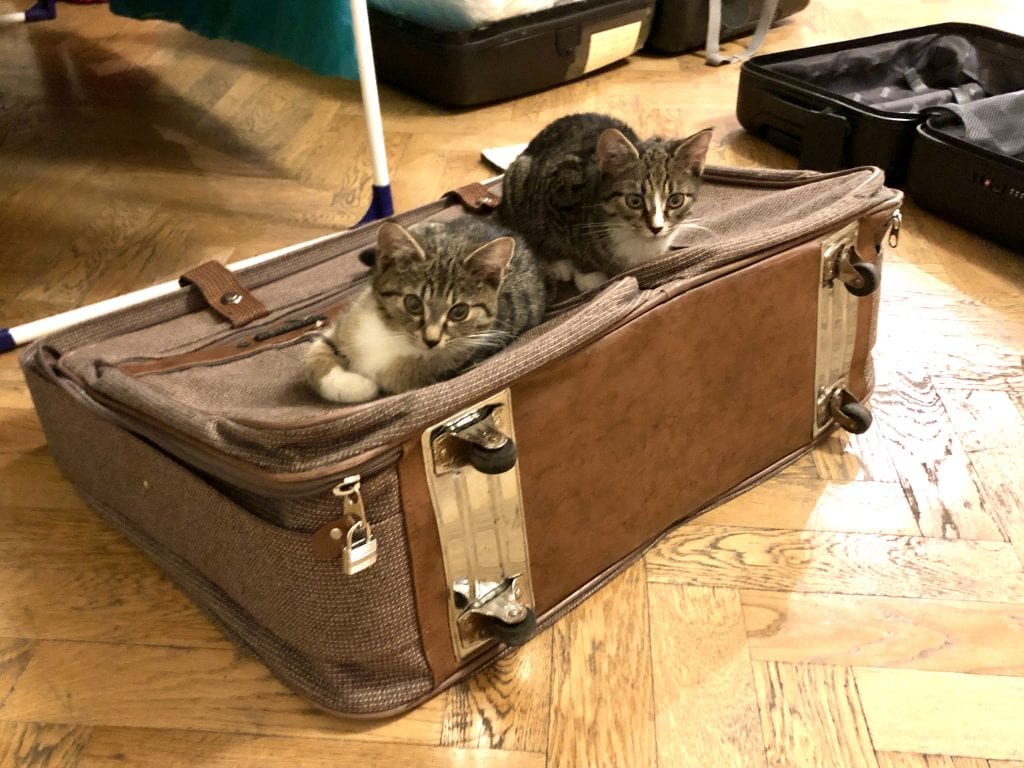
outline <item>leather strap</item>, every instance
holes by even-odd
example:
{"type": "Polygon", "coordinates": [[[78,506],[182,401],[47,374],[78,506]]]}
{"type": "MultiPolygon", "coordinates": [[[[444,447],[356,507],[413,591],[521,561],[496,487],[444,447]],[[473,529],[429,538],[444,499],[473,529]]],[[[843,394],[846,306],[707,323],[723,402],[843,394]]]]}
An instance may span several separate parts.
{"type": "Polygon", "coordinates": [[[234,274],[218,261],[208,261],[183,274],[178,282],[183,286],[192,284],[198,287],[210,308],[231,322],[232,326],[237,328],[268,314],[267,308],[239,283],[234,274]]]}
{"type": "Polygon", "coordinates": [[[479,182],[474,182],[451,191],[445,196],[456,196],[467,209],[475,212],[491,210],[497,207],[501,198],[500,193],[491,190],[479,182]]]}

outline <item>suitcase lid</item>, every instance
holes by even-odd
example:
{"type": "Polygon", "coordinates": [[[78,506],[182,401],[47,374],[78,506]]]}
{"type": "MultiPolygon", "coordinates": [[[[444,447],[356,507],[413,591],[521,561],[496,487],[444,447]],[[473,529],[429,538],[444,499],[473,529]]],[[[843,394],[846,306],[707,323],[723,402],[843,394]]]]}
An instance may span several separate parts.
{"type": "MultiPolygon", "coordinates": [[[[684,243],[664,257],[616,277],[594,291],[553,309],[548,319],[504,349],[449,381],[350,407],[319,400],[304,382],[301,357],[316,324],[293,322],[341,310],[365,283],[366,271],[356,256],[374,239],[378,223],[365,226],[241,273],[238,278],[269,311],[267,316],[237,330],[205,305],[195,287],[63,331],[30,347],[23,360],[61,383],[72,395],[189,464],[257,492],[292,495],[331,484],[354,467],[385,455],[431,424],[506,387],[523,376],[599,338],[668,298],[701,282],[839,228],[871,212],[896,208],[902,195],[885,187],[879,169],[863,168],[829,174],[709,168],[684,243]],[[291,325],[285,332],[255,340],[261,334],[291,325]]],[[[457,203],[441,201],[396,217],[403,222],[467,215],[457,203]]]]}

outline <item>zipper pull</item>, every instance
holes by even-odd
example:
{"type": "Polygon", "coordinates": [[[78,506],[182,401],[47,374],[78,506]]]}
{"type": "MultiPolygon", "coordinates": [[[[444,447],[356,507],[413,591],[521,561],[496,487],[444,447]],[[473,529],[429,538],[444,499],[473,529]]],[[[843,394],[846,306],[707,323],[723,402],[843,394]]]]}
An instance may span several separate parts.
{"type": "Polygon", "coordinates": [[[888,245],[893,248],[898,246],[902,222],[902,215],[901,211],[898,207],[893,213],[891,219],[891,227],[888,236],[888,245]]]}
{"type": "Polygon", "coordinates": [[[340,517],[327,523],[313,534],[312,545],[317,559],[324,560],[336,559],[340,554],[342,571],[346,575],[355,575],[373,566],[377,560],[378,544],[367,518],[361,494],[361,483],[359,474],[345,478],[332,489],[333,495],[342,499],[343,508],[340,517]]]}

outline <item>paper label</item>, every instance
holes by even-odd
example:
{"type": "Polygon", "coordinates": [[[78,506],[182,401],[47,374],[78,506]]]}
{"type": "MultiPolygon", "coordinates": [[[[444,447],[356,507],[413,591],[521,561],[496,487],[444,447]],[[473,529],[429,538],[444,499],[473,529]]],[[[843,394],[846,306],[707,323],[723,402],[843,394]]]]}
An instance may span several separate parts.
{"type": "Polygon", "coordinates": [[[584,70],[584,74],[620,60],[630,55],[635,51],[642,24],[640,20],[631,23],[592,34],[590,40],[588,55],[584,70]]]}

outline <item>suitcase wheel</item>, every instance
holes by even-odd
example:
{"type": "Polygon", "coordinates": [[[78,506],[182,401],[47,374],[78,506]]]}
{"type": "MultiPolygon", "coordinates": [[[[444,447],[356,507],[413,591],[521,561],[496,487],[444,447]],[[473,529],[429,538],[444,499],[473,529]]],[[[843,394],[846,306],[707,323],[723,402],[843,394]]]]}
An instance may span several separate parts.
{"type": "Polygon", "coordinates": [[[505,644],[514,647],[523,645],[536,634],[537,626],[535,612],[530,608],[525,608],[526,614],[521,621],[511,624],[490,616],[482,617],[484,631],[505,644]]]}
{"type": "Polygon", "coordinates": [[[843,282],[847,290],[853,295],[859,297],[863,297],[872,293],[877,289],[879,282],[879,275],[877,267],[871,263],[863,262],[857,262],[850,265],[860,278],[860,285],[849,282],[843,282]]]}
{"type": "Polygon", "coordinates": [[[488,448],[478,444],[472,444],[468,452],[468,458],[471,465],[479,471],[485,474],[500,474],[509,470],[515,465],[517,458],[517,449],[513,440],[509,439],[496,448],[488,448]]]}
{"type": "Polygon", "coordinates": [[[870,428],[873,418],[869,409],[857,400],[846,389],[837,389],[829,400],[829,409],[837,424],[847,431],[853,434],[862,434],[870,428]]]}

